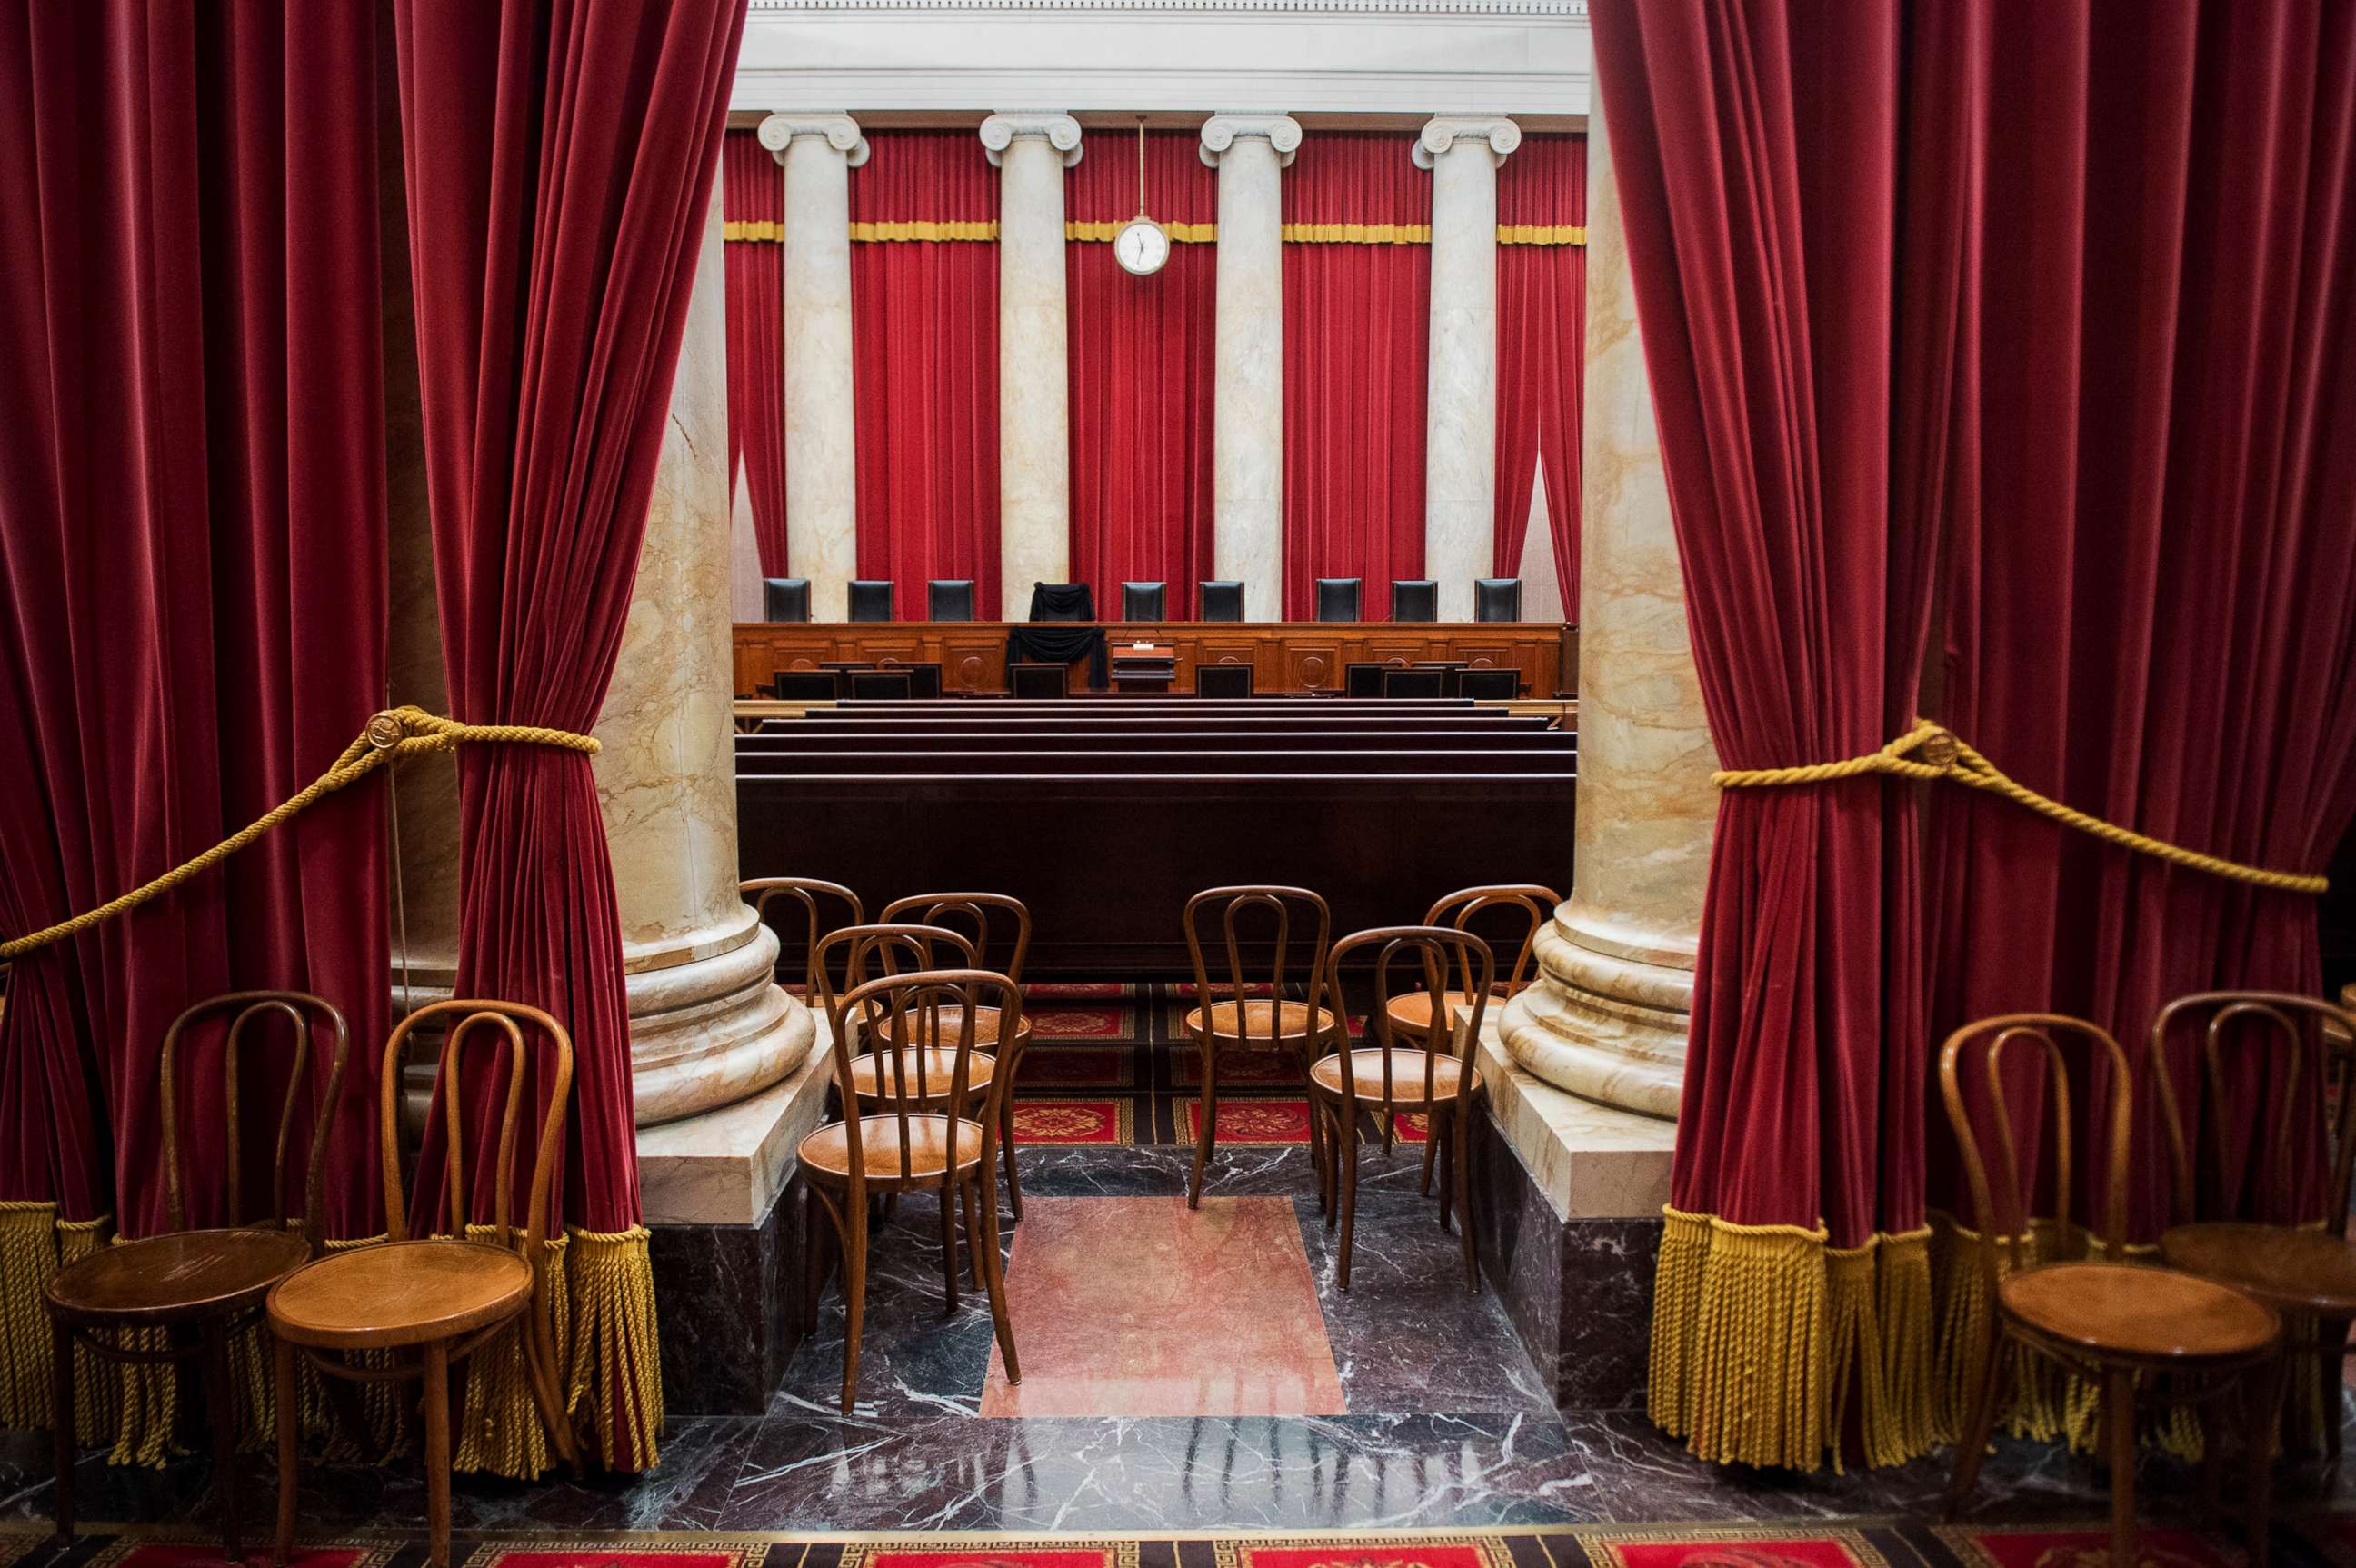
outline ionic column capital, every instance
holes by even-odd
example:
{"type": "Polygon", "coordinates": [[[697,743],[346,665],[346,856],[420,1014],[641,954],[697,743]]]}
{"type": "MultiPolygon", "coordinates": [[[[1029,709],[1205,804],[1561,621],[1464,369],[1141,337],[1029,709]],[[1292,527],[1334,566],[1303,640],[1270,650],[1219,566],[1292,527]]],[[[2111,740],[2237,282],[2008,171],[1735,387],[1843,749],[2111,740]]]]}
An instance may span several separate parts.
{"type": "Polygon", "coordinates": [[[855,120],[847,113],[814,114],[773,113],[763,120],[756,131],[757,139],[782,165],[788,145],[797,137],[820,137],[833,149],[845,155],[848,166],[859,167],[868,161],[871,149],[855,120]]]}
{"type": "Polygon", "coordinates": [[[1492,169],[1501,166],[1505,156],[1516,149],[1523,134],[1517,124],[1507,116],[1434,116],[1423,125],[1411,150],[1412,160],[1419,168],[1433,170],[1441,156],[1462,144],[1484,144],[1492,169]]]}
{"type": "Polygon", "coordinates": [[[1224,156],[1239,140],[1255,139],[1267,141],[1275,153],[1279,168],[1290,166],[1302,139],[1302,127],[1290,115],[1219,114],[1210,118],[1201,128],[1199,155],[1204,165],[1217,169],[1224,156]]]}
{"type": "Polygon", "coordinates": [[[995,113],[983,121],[979,130],[988,160],[994,166],[1001,166],[1004,153],[1016,140],[1034,138],[1044,140],[1058,153],[1066,168],[1077,165],[1082,156],[1082,128],[1072,115],[1058,112],[1020,111],[995,113]]]}

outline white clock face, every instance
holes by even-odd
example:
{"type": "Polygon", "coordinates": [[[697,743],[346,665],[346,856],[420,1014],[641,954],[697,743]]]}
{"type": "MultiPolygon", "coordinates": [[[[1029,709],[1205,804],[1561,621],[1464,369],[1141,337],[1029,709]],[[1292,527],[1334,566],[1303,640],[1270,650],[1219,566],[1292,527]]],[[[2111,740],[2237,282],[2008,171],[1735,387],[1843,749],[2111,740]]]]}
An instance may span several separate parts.
{"type": "Polygon", "coordinates": [[[1159,271],[1169,258],[1170,241],[1160,226],[1147,219],[1141,218],[1130,222],[1119,232],[1114,242],[1116,257],[1122,267],[1132,274],[1146,275],[1159,271]]]}

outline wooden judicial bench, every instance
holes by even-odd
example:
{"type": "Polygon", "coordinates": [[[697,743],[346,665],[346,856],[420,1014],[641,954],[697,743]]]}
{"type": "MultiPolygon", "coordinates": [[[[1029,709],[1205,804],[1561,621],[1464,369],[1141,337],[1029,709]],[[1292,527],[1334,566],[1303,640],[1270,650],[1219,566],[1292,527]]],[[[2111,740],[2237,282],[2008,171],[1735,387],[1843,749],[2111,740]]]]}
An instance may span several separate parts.
{"type": "MultiPolygon", "coordinates": [[[[1171,692],[1193,693],[1197,665],[1248,663],[1259,695],[1340,691],[1348,663],[1456,660],[1472,669],[1511,668],[1519,673],[1526,696],[1551,699],[1575,684],[1577,628],[1561,622],[1505,623],[1103,623],[1109,653],[1141,642],[1166,651],[1176,664],[1171,692]]],[[[865,661],[880,665],[937,663],[945,693],[997,695],[1009,690],[1006,649],[1010,622],[904,622],[851,623],[736,623],[734,635],[734,685],[740,694],[764,693],[778,671],[819,670],[830,662],[865,661]]],[[[1067,691],[1087,691],[1087,667],[1083,660],[1067,670],[1067,691]]]]}

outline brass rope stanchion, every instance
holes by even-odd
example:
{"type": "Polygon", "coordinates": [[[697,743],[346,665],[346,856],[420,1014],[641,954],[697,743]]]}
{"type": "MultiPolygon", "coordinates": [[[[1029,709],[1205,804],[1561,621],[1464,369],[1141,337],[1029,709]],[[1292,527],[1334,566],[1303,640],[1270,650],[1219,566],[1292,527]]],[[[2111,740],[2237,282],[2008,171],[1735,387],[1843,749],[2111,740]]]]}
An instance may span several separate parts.
{"type": "Polygon", "coordinates": [[[601,749],[594,737],[560,729],[523,725],[472,725],[436,716],[406,705],[378,712],[326,772],[289,800],[212,848],[107,903],[48,928],[0,944],[0,961],[11,960],[90,928],[169,892],[202,872],[216,865],[328,795],[356,782],[386,763],[412,757],[454,751],[459,745],[478,743],[544,745],[593,756],[601,749]]]}
{"type": "Polygon", "coordinates": [[[1832,762],[1785,768],[1721,770],[1713,774],[1713,783],[1728,789],[1811,784],[1875,773],[1918,779],[1944,779],[2002,796],[2043,816],[2117,846],[2148,854],[2171,864],[2273,890],[2319,895],[2328,890],[2329,878],[2256,866],[2177,845],[2107,822],[2048,798],[2008,777],[1986,757],[1937,723],[1919,718],[1912,729],[1872,753],[1832,762]]]}

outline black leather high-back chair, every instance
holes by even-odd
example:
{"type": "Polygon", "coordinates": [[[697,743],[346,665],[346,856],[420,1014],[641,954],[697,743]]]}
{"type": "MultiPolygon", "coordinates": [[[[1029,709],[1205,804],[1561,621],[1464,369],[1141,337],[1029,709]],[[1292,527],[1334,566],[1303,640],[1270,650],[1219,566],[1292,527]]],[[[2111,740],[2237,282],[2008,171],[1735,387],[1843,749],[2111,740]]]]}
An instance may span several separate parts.
{"type": "Polygon", "coordinates": [[[1387,669],[1382,677],[1381,695],[1387,698],[1437,698],[1446,695],[1446,671],[1437,669],[1387,669]]]}
{"type": "Polygon", "coordinates": [[[1387,671],[1395,667],[1380,662],[1366,662],[1354,661],[1345,665],[1345,696],[1355,698],[1379,697],[1382,693],[1382,677],[1387,671]]]}
{"type": "Polygon", "coordinates": [[[1248,698],[1254,694],[1253,666],[1242,663],[1198,664],[1195,669],[1196,695],[1207,698],[1248,698]]]}
{"type": "Polygon", "coordinates": [[[841,687],[835,671],[787,671],[776,673],[771,682],[772,695],[780,700],[835,701],[841,696],[841,687]]]}
{"type": "Polygon", "coordinates": [[[1482,578],[1475,582],[1475,620],[1483,623],[1513,622],[1521,620],[1521,580],[1517,578],[1482,578]]]}
{"type": "Polygon", "coordinates": [[[1166,599],[1165,584],[1159,582],[1124,582],[1121,585],[1124,621],[1163,621],[1166,614],[1166,599]]]}
{"type": "Polygon", "coordinates": [[[849,585],[847,601],[847,619],[851,622],[876,622],[893,620],[893,584],[891,580],[853,579],[849,585]]]}
{"type": "Polygon", "coordinates": [[[775,622],[807,623],[810,618],[809,580],[797,577],[764,578],[764,614],[766,621],[775,622]]]}
{"type": "Polygon", "coordinates": [[[1208,580],[1200,583],[1200,619],[1205,622],[1241,622],[1245,618],[1245,585],[1241,581],[1208,580]]]}
{"type": "Polygon", "coordinates": [[[1015,663],[1009,666],[1012,696],[1020,699],[1061,698],[1066,696],[1066,666],[1048,663],[1015,663]]]}
{"type": "Polygon", "coordinates": [[[1319,578],[1315,580],[1316,619],[1320,622],[1355,622],[1361,620],[1362,579],[1353,578],[1319,578]]]}
{"type": "Polygon", "coordinates": [[[1519,696],[1521,683],[1518,671],[1509,669],[1468,669],[1459,672],[1457,694],[1462,697],[1479,700],[1510,700],[1519,696]]]}
{"type": "Polygon", "coordinates": [[[932,580],[927,583],[927,618],[936,621],[969,621],[975,618],[976,583],[970,579],[932,580]]]}
{"type": "Polygon", "coordinates": [[[1391,585],[1391,620],[1396,623],[1431,623],[1438,619],[1437,594],[1438,582],[1431,579],[1394,580],[1391,585]]]}
{"type": "Polygon", "coordinates": [[[853,700],[908,700],[914,695],[913,682],[909,671],[904,668],[851,671],[848,672],[848,696],[853,700]]]}

